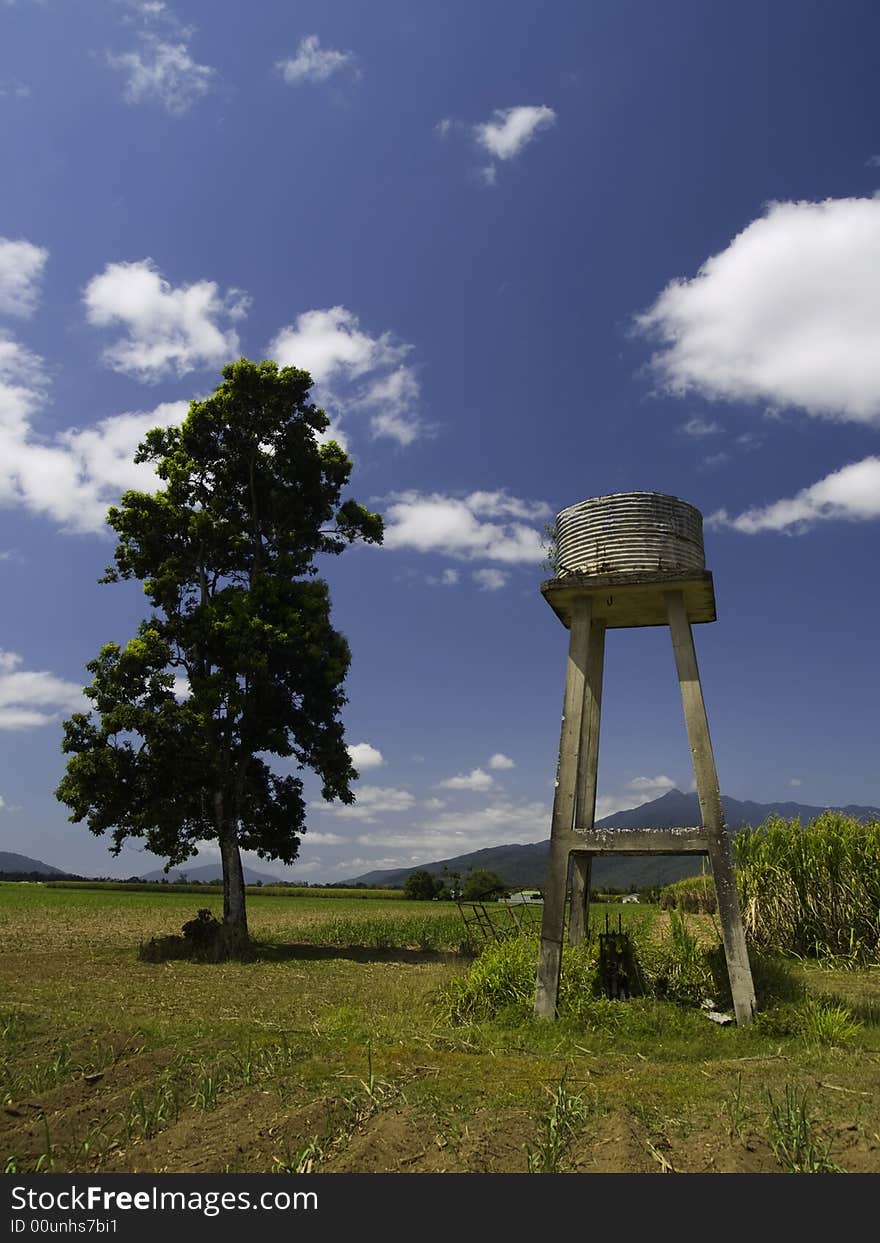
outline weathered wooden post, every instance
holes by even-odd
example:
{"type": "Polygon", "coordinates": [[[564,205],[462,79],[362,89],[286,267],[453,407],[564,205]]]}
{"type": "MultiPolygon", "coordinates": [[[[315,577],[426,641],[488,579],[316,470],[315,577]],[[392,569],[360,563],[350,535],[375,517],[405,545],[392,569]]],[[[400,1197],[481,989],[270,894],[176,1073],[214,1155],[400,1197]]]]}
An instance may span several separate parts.
{"type": "Polygon", "coordinates": [[[542,584],[542,593],[570,633],[569,653],[534,1008],[537,1016],[553,1018],[557,1010],[568,877],[571,868],[570,943],[577,944],[587,930],[591,860],[596,855],[696,854],[709,856],[717,895],[725,953],[737,1022],[746,1025],[754,1013],[755,997],[693,639],[691,623],[716,621],[713,579],[705,568],[701,513],[689,503],[665,494],[638,492],[596,497],[563,510],[556,519],[556,576],[542,584]],[[594,826],[605,635],[606,629],[668,624],[670,629],[700,807],[701,826],[659,830],[596,830],[594,826]]]}

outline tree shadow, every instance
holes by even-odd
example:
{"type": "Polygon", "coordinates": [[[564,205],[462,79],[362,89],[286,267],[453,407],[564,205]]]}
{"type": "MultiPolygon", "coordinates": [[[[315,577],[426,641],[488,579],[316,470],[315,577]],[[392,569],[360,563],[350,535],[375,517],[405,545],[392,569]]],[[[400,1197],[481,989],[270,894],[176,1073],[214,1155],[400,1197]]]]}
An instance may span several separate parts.
{"type": "Polygon", "coordinates": [[[438,951],[404,947],[383,947],[320,945],[305,943],[282,943],[251,941],[248,957],[252,960],[274,962],[299,961],[346,960],[369,963],[425,964],[430,963],[453,963],[471,960],[474,955],[468,951],[438,951]]]}

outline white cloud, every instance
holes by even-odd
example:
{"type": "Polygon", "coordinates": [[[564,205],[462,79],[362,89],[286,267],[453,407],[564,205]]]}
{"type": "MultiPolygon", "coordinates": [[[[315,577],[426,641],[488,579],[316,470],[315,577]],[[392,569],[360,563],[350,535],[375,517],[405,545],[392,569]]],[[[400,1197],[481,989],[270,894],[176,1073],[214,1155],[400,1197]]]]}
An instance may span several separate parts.
{"type": "Polygon", "coordinates": [[[503,753],[494,753],[490,758],[488,762],[488,768],[495,770],[508,770],[515,767],[514,761],[503,753]]]}
{"type": "Polygon", "coordinates": [[[764,215],[747,226],[723,251],[707,260],[694,278],[673,280],[648,310],[636,318],[638,329],[662,342],[651,364],[666,389],[675,394],[697,391],[712,399],[769,403],[781,407],[797,407],[812,415],[880,425],[880,197],[769,204],[764,215]]]}
{"type": "Polygon", "coordinates": [[[164,0],[122,0],[123,4],[140,20],[148,23],[152,21],[168,24],[178,30],[181,29],[179,22],[164,0]]]}
{"type": "Polygon", "coordinates": [[[34,313],[38,300],[40,279],[48,257],[47,250],[23,239],[17,241],[0,236],[0,314],[27,317],[34,313]]]}
{"type": "Polygon", "coordinates": [[[497,160],[509,160],[517,156],[539,131],[554,124],[557,118],[554,109],[543,106],[519,106],[506,109],[496,109],[491,119],[475,126],[474,132],[478,144],[497,160]]]}
{"type": "Polygon", "coordinates": [[[411,367],[402,366],[387,375],[380,377],[368,384],[363,394],[353,402],[354,406],[371,411],[370,426],[373,436],[390,438],[405,446],[414,442],[422,432],[422,424],[411,414],[420,397],[420,385],[411,367]]]}
{"type": "MultiPolygon", "coordinates": [[[[32,418],[45,399],[48,383],[45,365],[41,358],[27,350],[12,338],[0,333],[0,436],[15,437],[25,432],[32,418]]],[[[3,455],[0,453],[0,479],[3,472],[3,455]]]]}
{"type": "Polygon", "coordinates": [[[327,411],[341,418],[352,412],[362,412],[367,416],[373,437],[388,437],[404,445],[411,443],[424,429],[415,410],[420,394],[420,387],[414,369],[404,361],[412,349],[408,344],[395,342],[389,332],[373,338],[361,328],[358,316],[343,306],[311,310],[299,315],[294,324],[283,327],[268,346],[268,354],[281,365],[298,367],[310,373],[323,403],[333,408],[327,411]]]}
{"type": "Polygon", "coordinates": [[[871,156],[870,156],[866,162],[866,166],[874,168],[880,168],[880,154],[876,154],[871,156]]]}
{"type": "Polygon", "coordinates": [[[31,94],[31,87],[27,84],[18,79],[3,75],[0,79],[0,99],[5,98],[23,99],[28,98],[31,94]]]}
{"type": "Polygon", "coordinates": [[[446,806],[446,800],[435,797],[431,797],[424,801],[424,807],[429,810],[439,810],[446,806]]]}
{"type": "Polygon", "coordinates": [[[659,798],[670,790],[675,788],[675,782],[666,775],[661,774],[655,777],[636,777],[627,782],[617,793],[600,795],[596,801],[595,819],[598,821],[619,811],[629,810],[659,798]]]}
{"type": "Polygon", "coordinates": [[[437,783],[438,788],[444,788],[453,790],[484,791],[488,790],[494,786],[494,780],[491,775],[479,767],[466,774],[460,774],[437,783]]]}
{"type": "Polygon", "coordinates": [[[787,784],[791,787],[798,787],[802,785],[802,780],[797,778],[791,778],[787,784]]]}
{"type": "Polygon", "coordinates": [[[145,381],[155,381],[172,372],[180,376],[198,368],[221,365],[239,353],[239,338],[232,327],[221,327],[220,320],[236,321],[246,314],[250,300],[240,290],[231,289],[221,298],[216,282],[203,280],[173,288],[162,276],[150,258],[139,261],[111,263],[89,281],[83,294],[88,319],[95,326],[108,327],[121,324],[129,334],[104,350],[103,359],[110,368],[145,381]]]}
{"type": "Polygon", "coordinates": [[[864,521],[880,518],[880,456],[872,456],[843,467],[793,496],[763,506],[753,507],[733,518],[722,508],[706,518],[707,526],[717,528],[728,527],[747,534],[768,530],[802,533],[817,522],[835,520],[864,521]]]}
{"type": "Polygon", "coordinates": [[[304,37],[300,42],[294,57],[276,62],[276,67],[282,74],[286,83],[293,86],[321,83],[343,70],[350,70],[357,76],[359,72],[353,52],[321,47],[319,37],[315,34],[304,37]]]}
{"type": "Polygon", "coordinates": [[[89,705],[82,693],[82,686],[45,671],[31,671],[19,669],[23,658],[16,653],[0,649],[0,729],[15,731],[52,723],[59,720],[64,711],[88,711],[89,705]]]}
{"type": "Polygon", "coordinates": [[[385,761],[380,750],[367,742],[349,745],[347,750],[356,769],[360,771],[367,769],[383,766],[385,761]]]}
{"type": "Polygon", "coordinates": [[[8,338],[0,338],[0,506],[20,506],[56,520],[69,532],[99,532],[105,530],[106,509],[128,489],[153,490],[158,484],[152,464],[133,465],[133,454],[148,429],[182,422],[189,406],[185,401],[162,404],[148,412],[125,413],[105,419],[85,429],[72,428],[56,433],[53,440],[35,435],[32,422],[46,399],[48,381],[42,360],[8,338]]]}
{"type": "Polygon", "coordinates": [[[389,869],[402,866],[398,858],[394,857],[377,858],[353,857],[333,864],[333,871],[353,878],[361,874],[365,874],[373,871],[389,869]]]}
{"type": "Polygon", "coordinates": [[[181,701],[188,698],[193,693],[187,676],[177,675],[174,678],[174,683],[172,689],[175,698],[181,701]]]}
{"type": "Polygon", "coordinates": [[[694,416],[681,426],[679,430],[686,435],[697,438],[701,438],[710,435],[716,434],[722,431],[721,425],[716,420],[709,420],[698,416],[694,416]]]}
{"type": "Polygon", "coordinates": [[[326,309],[306,311],[298,316],[295,325],[283,328],[271,342],[272,356],[283,365],[295,366],[309,371],[314,381],[320,384],[327,383],[340,376],[355,378],[398,363],[408,348],[394,345],[388,332],[375,339],[360,329],[358,317],[341,305],[326,309]]]}
{"type": "Polygon", "coordinates": [[[384,547],[394,549],[409,548],[421,552],[435,552],[465,560],[483,560],[507,563],[539,563],[546,557],[543,530],[526,524],[550,517],[550,508],[544,503],[519,500],[502,492],[474,492],[462,499],[438,493],[427,494],[409,491],[386,498],[384,547]]]}
{"type": "Polygon", "coordinates": [[[729,460],[729,454],[725,451],[720,451],[703,457],[703,465],[710,468],[718,466],[729,460]]]}
{"type": "Polygon", "coordinates": [[[327,803],[318,802],[311,804],[313,809],[320,810],[340,818],[375,822],[380,814],[408,811],[415,803],[415,797],[405,789],[390,787],[386,788],[367,785],[356,789],[356,803],[350,806],[339,802],[327,803]]]}
{"type": "Polygon", "coordinates": [[[550,808],[544,804],[536,802],[520,803],[501,801],[475,811],[442,812],[435,816],[422,820],[403,830],[382,829],[359,837],[358,842],[362,845],[390,848],[407,854],[407,858],[398,857],[381,865],[387,867],[399,866],[451,857],[500,844],[540,842],[548,837],[550,826],[550,808]]]}
{"type": "Polygon", "coordinates": [[[675,788],[675,782],[668,776],[661,774],[655,777],[635,777],[626,783],[626,788],[636,793],[640,798],[644,795],[644,801],[650,801],[675,788]]]}
{"type": "Polygon", "coordinates": [[[509,577],[507,573],[496,568],[483,568],[473,572],[472,576],[482,591],[494,591],[503,588],[507,582],[509,577]]]}
{"type": "Polygon", "coordinates": [[[432,586],[454,586],[460,581],[460,573],[457,569],[447,568],[442,573],[440,577],[432,576],[426,576],[426,582],[432,586]]]}
{"type": "Polygon", "coordinates": [[[128,103],[155,102],[172,115],[181,115],[212,89],[217,75],[214,68],[194,61],[186,41],[172,43],[149,34],[142,34],[142,48],[118,54],[107,53],[107,62],[110,67],[122,71],[126,76],[124,97],[128,103]]]}

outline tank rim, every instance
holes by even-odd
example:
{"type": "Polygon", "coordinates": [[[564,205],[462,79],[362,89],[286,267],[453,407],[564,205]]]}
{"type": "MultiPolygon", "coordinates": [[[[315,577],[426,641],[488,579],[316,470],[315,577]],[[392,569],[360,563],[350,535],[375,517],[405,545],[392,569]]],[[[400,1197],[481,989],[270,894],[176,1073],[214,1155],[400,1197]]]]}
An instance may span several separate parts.
{"type": "Polygon", "coordinates": [[[702,520],[702,512],[692,503],[674,495],[656,491],[638,490],[626,492],[616,492],[585,498],[561,509],[557,514],[557,518],[584,505],[591,504],[613,499],[622,498],[647,497],[666,500],[687,508],[695,512],[702,520]]]}

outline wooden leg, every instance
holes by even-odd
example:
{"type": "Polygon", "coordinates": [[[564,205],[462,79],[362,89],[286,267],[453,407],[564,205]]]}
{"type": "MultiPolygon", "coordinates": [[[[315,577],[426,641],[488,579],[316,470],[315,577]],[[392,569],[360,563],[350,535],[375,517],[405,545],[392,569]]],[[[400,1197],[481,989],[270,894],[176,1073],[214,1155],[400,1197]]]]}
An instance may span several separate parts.
{"type": "Polygon", "coordinates": [[[667,593],[667,611],[694,769],[703,827],[711,837],[710,860],[714,877],[726,959],[737,1023],[743,1025],[751,1022],[755,1007],[755,995],[742,923],[728,838],[690,623],[681,592],[667,593]]]}
{"type": "MultiPolygon", "coordinates": [[[[585,680],[584,702],[579,749],[576,806],[574,827],[576,832],[587,832],[594,827],[605,641],[605,621],[601,619],[592,622],[585,680]]],[[[572,884],[569,926],[569,943],[573,945],[580,943],[589,930],[589,890],[591,875],[591,857],[587,855],[573,855],[572,884]]]]}
{"type": "Polygon", "coordinates": [[[578,754],[584,703],[584,691],[591,625],[592,602],[587,598],[572,618],[569,645],[558,765],[551,826],[550,855],[544,893],[540,954],[537,968],[534,1012],[537,1017],[554,1018],[556,1014],[561,969],[568,863],[572,841],[577,781],[578,754]]]}
{"type": "Polygon", "coordinates": [[[589,895],[591,876],[592,855],[575,853],[571,857],[571,894],[568,936],[569,944],[574,945],[580,944],[588,933],[589,927],[589,895]]]}
{"type": "Polygon", "coordinates": [[[728,972],[737,1023],[742,1026],[751,1022],[755,1010],[756,1000],[738,898],[729,842],[726,833],[722,839],[717,840],[710,851],[710,860],[715,886],[728,972]]]}

